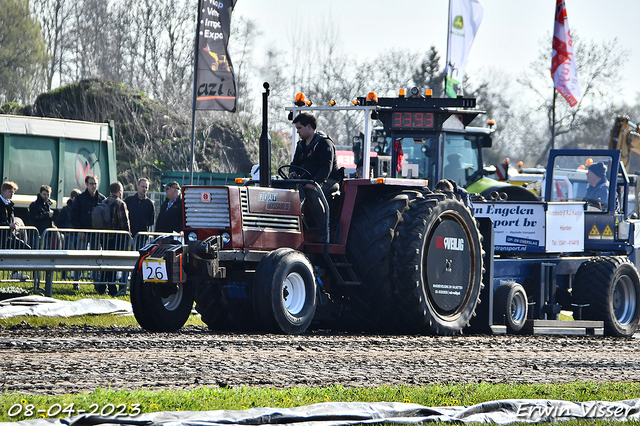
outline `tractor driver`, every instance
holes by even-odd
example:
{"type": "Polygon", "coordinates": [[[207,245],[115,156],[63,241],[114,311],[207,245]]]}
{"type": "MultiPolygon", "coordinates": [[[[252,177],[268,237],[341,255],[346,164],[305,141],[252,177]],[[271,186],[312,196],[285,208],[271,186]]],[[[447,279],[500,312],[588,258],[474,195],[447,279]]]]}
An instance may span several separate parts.
{"type": "MultiPolygon", "coordinates": [[[[307,176],[299,170],[292,170],[289,175],[290,178],[312,179],[320,185],[325,196],[329,200],[332,194],[339,190],[340,173],[338,169],[334,143],[323,131],[316,131],[317,122],[313,115],[306,113],[301,113],[294,118],[293,122],[301,139],[297,144],[292,165],[301,167],[312,175],[307,176]]],[[[327,219],[327,215],[316,186],[310,183],[305,185],[306,195],[306,203],[315,222],[315,226],[321,230],[318,242],[327,243],[324,231],[327,219]]]]}
{"type": "Polygon", "coordinates": [[[603,163],[599,162],[598,163],[594,163],[589,166],[587,172],[587,180],[588,184],[584,198],[584,200],[603,211],[608,211],[608,201],[609,183],[606,177],[606,167],[603,163]]]}

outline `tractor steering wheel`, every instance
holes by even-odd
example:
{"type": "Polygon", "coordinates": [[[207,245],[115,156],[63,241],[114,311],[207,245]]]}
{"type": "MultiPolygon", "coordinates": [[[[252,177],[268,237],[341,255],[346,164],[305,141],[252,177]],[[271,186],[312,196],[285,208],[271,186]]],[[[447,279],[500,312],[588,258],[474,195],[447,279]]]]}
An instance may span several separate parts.
{"type": "Polygon", "coordinates": [[[597,200],[591,199],[584,199],[584,200],[587,204],[588,207],[592,207],[598,210],[599,211],[603,211],[605,210],[603,205],[602,204],[602,203],[597,200]]]}
{"type": "Polygon", "coordinates": [[[290,179],[288,175],[292,172],[298,171],[301,174],[296,178],[304,178],[306,174],[310,180],[311,176],[311,173],[305,169],[303,167],[291,164],[283,165],[278,168],[278,175],[285,179],[290,179]],[[285,173],[285,169],[289,169],[289,173],[285,173]]]}

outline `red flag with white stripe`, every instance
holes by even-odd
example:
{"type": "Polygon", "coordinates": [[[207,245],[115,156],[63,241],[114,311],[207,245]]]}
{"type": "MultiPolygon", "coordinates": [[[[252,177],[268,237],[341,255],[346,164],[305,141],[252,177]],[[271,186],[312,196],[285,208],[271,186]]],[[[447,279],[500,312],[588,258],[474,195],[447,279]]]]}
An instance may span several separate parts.
{"type": "Polygon", "coordinates": [[[564,0],[557,0],[555,15],[555,20],[554,33],[552,47],[552,61],[551,72],[554,83],[554,87],[567,101],[571,107],[575,106],[580,100],[582,95],[578,79],[572,39],[569,28],[566,9],[564,0]]]}

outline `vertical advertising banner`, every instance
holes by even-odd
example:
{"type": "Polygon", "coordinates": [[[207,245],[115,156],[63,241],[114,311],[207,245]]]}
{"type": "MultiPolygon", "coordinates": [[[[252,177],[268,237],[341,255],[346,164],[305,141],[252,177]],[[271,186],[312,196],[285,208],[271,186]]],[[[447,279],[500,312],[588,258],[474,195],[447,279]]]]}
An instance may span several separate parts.
{"type": "Polygon", "coordinates": [[[456,98],[458,86],[461,86],[468,54],[472,45],[483,17],[483,8],[479,0],[450,0],[449,9],[448,39],[446,69],[446,95],[451,98],[456,98]]]}
{"type": "Polygon", "coordinates": [[[230,19],[236,0],[199,0],[197,47],[196,61],[195,110],[222,110],[235,112],[236,104],[236,87],[232,64],[227,51],[230,29],[230,19]]]}

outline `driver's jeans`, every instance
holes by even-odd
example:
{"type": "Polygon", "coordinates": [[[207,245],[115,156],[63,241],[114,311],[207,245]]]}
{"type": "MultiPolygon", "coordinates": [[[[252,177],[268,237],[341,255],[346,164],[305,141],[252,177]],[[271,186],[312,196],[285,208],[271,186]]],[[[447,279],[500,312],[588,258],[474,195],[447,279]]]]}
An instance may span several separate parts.
{"type": "MultiPolygon", "coordinates": [[[[327,213],[321,199],[316,187],[312,190],[305,189],[305,208],[306,212],[310,213],[313,218],[316,228],[323,230],[327,219],[327,213]]],[[[339,184],[336,180],[328,179],[322,186],[322,190],[328,202],[331,198],[332,194],[339,190],[339,184]]]]}

